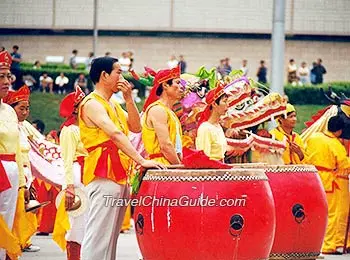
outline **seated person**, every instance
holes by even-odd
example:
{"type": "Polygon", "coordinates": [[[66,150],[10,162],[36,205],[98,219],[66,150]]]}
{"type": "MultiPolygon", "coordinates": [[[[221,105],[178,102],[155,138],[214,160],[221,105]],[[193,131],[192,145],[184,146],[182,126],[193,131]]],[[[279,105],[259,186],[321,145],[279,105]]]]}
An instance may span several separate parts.
{"type": "Polygon", "coordinates": [[[39,79],[40,83],[40,91],[44,92],[48,91],[53,94],[53,80],[50,76],[49,77],[47,72],[43,72],[42,77],[41,75],[39,79]]]}

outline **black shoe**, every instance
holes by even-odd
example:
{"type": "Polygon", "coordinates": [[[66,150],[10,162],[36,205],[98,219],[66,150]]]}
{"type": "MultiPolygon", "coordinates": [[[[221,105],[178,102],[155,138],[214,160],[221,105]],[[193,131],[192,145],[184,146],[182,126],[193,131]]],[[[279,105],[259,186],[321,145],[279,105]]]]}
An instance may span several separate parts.
{"type": "Polygon", "coordinates": [[[45,232],[44,232],[40,232],[35,235],[40,236],[47,236],[50,234],[45,232]]]}

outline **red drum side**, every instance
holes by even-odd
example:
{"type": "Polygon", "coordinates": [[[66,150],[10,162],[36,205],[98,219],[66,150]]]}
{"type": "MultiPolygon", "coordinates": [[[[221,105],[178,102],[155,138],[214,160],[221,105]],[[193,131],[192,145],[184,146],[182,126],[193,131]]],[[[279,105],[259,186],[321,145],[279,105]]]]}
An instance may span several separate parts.
{"type": "Polygon", "coordinates": [[[194,260],[198,259],[215,260],[241,260],[268,259],[274,237],[275,221],[274,203],[272,193],[263,170],[246,170],[237,169],[233,170],[183,170],[149,171],[145,177],[137,197],[144,205],[137,206],[134,213],[136,232],[141,251],[145,260],[162,260],[169,259],[194,260]],[[170,200],[160,205],[147,205],[151,203],[160,203],[161,198],[170,200]],[[227,203],[224,207],[222,203],[227,203]]]}

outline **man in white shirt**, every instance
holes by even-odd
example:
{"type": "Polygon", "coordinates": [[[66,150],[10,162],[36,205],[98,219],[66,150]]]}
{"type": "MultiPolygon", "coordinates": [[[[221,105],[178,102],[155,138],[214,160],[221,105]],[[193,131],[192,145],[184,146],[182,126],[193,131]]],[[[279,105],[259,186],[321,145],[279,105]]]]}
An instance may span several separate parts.
{"type": "Polygon", "coordinates": [[[243,76],[247,76],[249,69],[248,71],[247,65],[247,61],[245,58],[242,62],[242,67],[239,69],[243,72],[243,76]]]}
{"type": "Polygon", "coordinates": [[[128,72],[130,68],[131,62],[130,58],[128,57],[128,53],[123,51],[121,59],[120,57],[119,59],[119,63],[123,72],[128,72]]]}
{"type": "Polygon", "coordinates": [[[170,59],[167,63],[169,69],[172,69],[177,67],[178,63],[178,61],[176,59],[175,55],[171,55],[170,59]]]}
{"type": "Polygon", "coordinates": [[[65,94],[66,92],[66,88],[69,81],[69,79],[65,76],[63,72],[61,72],[59,76],[55,78],[55,83],[58,87],[58,93],[61,94],[65,94]]]}

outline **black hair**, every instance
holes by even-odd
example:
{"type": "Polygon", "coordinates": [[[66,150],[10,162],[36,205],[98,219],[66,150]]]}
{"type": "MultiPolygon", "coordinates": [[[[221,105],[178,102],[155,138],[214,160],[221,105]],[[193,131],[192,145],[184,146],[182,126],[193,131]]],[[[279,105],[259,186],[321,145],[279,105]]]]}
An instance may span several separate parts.
{"type": "Polygon", "coordinates": [[[18,45],[14,45],[13,48],[18,50],[19,48],[19,46],[18,45]]]}
{"type": "Polygon", "coordinates": [[[327,125],[328,131],[329,131],[333,133],[338,131],[344,129],[345,125],[344,120],[339,116],[334,116],[330,118],[328,122],[328,127],[327,125]]]}
{"type": "Polygon", "coordinates": [[[294,59],[290,59],[289,62],[294,62],[294,59]]]}
{"type": "Polygon", "coordinates": [[[94,84],[98,83],[100,79],[100,77],[103,71],[104,71],[109,74],[110,74],[113,69],[113,64],[119,61],[117,60],[119,59],[110,57],[106,56],[108,57],[101,57],[93,59],[91,64],[91,68],[89,74],[90,78],[94,84]]]}
{"type": "MultiPolygon", "coordinates": [[[[156,95],[159,96],[163,93],[163,85],[162,85],[164,82],[160,84],[156,91],[156,95]]],[[[169,79],[171,80],[167,80],[166,83],[171,86],[173,82],[173,79],[169,79]]]]}
{"type": "Polygon", "coordinates": [[[13,108],[14,108],[20,103],[18,102],[14,102],[16,103],[12,103],[10,106],[13,108]]]}
{"type": "MultiPolygon", "coordinates": [[[[215,102],[218,106],[222,98],[227,97],[229,96],[226,94],[224,94],[222,95],[218,98],[215,100],[215,102]]],[[[212,110],[212,104],[210,107],[210,110],[212,110]]]]}
{"type": "Polygon", "coordinates": [[[36,124],[39,132],[42,134],[43,134],[45,129],[45,125],[43,121],[39,119],[35,120],[31,123],[33,124],[36,124]]]}
{"type": "Polygon", "coordinates": [[[78,52],[75,48],[72,52],[72,54],[77,54],[78,52]]]}

